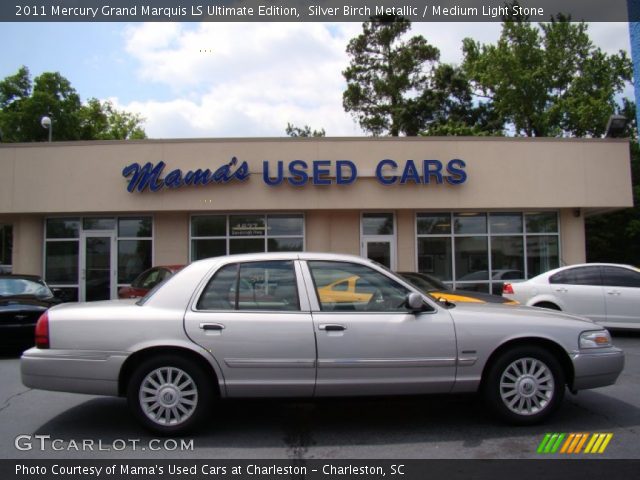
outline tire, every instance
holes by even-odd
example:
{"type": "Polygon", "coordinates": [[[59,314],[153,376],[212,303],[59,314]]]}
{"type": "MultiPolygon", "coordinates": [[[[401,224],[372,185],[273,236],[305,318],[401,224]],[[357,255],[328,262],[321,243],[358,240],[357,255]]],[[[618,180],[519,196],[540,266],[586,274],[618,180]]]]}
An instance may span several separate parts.
{"type": "Polygon", "coordinates": [[[557,358],[546,349],[535,346],[522,346],[510,349],[499,356],[489,367],[487,371],[482,393],[485,401],[490,410],[502,420],[512,424],[521,425],[530,425],[542,422],[550,416],[560,405],[564,397],[565,385],[565,379],[563,370],[557,358]]]}
{"type": "Polygon", "coordinates": [[[191,360],[178,355],[166,354],[144,360],[133,373],[129,381],[127,391],[128,404],[133,414],[144,427],[158,435],[181,435],[191,431],[196,427],[204,424],[214,397],[211,379],[205,370],[191,360]]]}

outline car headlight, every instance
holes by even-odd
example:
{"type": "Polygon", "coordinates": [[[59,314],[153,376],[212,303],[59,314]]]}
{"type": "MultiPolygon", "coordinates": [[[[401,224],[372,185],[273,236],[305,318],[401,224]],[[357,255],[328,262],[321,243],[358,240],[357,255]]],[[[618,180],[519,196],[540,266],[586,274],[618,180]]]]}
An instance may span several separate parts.
{"type": "Polygon", "coordinates": [[[579,347],[585,349],[608,347],[612,346],[611,340],[611,336],[607,330],[599,330],[597,331],[587,331],[580,334],[579,341],[579,347]]]}

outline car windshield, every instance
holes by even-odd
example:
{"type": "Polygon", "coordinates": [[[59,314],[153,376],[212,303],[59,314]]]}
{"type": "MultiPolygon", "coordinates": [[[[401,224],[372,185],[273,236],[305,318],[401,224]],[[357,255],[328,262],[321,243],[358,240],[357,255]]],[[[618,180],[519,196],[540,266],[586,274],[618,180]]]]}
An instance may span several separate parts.
{"type": "Polygon", "coordinates": [[[52,297],[53,295],[49,288],[41,281],[24,278],[0,278],[0,297],[6,297],[23,295],[41,297],[52,297]]]}

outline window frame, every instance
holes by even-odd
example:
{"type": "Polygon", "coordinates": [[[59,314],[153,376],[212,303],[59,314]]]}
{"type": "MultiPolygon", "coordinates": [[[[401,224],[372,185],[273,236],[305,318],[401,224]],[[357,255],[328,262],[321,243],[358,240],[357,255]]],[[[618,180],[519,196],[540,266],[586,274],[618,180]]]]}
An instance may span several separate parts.
{"type": "MultiPolygon", "coordinates": [[[[504,281],[492,278],[499,269],[493,269],[493,244],[492,240],[501,237],[508,237],[522,239],[522,280],[526,280],[536,275],[529,275],[529,258],[528,239],[536,237],[555,237],[557,241],[557,258],[558,264],[549,269],[560,267],[562,253],[561,219],[559,210],[535,210],[502,210],[446,211],[436,210],[432,211],[418,210],[414,212],[415,252],[414,263],[415,272],[419,272],[420,261],[419,257],[420,239],[427,238],[439,238],[449,240],[451,256],[449,266],[451,270],[451,280],[442,280],[447,286],[453,289],[463,289],[467,286],[481,284],[486,287],[480,292],[492,294],[494,286],[504,283],[504,281]],[[456,265],[456,239],[465,237],[483,237],[487,239],[487,261],[489,276],[488,280],[462,282],[457,278],[456,265]],[[455,233],[455,217],[464,213],[485,215],[486,221],[486,233],[455,233]],[[449,217],[449,232],[427,233],[419,233],[419,220],[422,215],[449,217]],[[527,227],[527,217],[536,214],[551,214],[555,215],[556,230],[552,232],[528,232],[527,227]],[[494,233],[492,227],[492,216],[501,216],[507,214],[519,215],[521,219],[520,232],[507,232],[494,233]]],[[[434,272],[424,272],[432,274],[434,272]]]]}
{"type": "Polygon", "coordinates": [[[234,313],[238,314],[249,313],[260,313],[299,314],[308,311],[304,307],[305,303],[301,296],[301,273],[296,259],[276,259],[265,260],[263,259],[240,262],[235,261],[218,265],[203,284],[194,297],[194,301],[192,302],[191,311],[202,313],[234,313]],[[295,294],[297,299],[296,308],[289,310],[265,309],[239,309],[239,286],[241,270],[243,265],[266,263],[273,263],[276,262],[281,263],[290,262],[293,275],[295,294]],[[235,281],[234,279],[235,291],[234,307],[231,309],[209,309],[199,308],[200,301],[205,294],[209,285],[214,281],[219,272],[229,266],[236,266],[235,281]]]}
{"type": "MultiPolygon", "coordinates": [[[[264,249],[257,253],[269,252],[269,239],[302,239],[302,252],[306,251],[306,217],[304,212],[276,212],[232,212],[228,213],[212,212],[206,212],[192,213],[189,218],[189,222],[188,257],[190,262],[200,260],[193,257],[194,253],[193,242],[200,240],[223,240],[225,243],[225,255],[231,255],[231,240],[238,239],[243,239],[260,240],[264,241],[264,249]],[[230,230],[230,216],[259,216],[264,219],[265,231],[263,235],[232,236],[230,230]],[[302,233],[299,235],[269,235],[268,230],[268,225],[269,216],[287,216],[287,215],[300,217],[302,222],[302,233]],[[225,217],[225,236],[193,236],[193,217],[205,217],[207,216],[220,216],[225,217]]],[[[279,253],[275,251],[271,253],[279,253]]]]}
{"type": "Polygon", "coordinates": [[[345,260],[315,259],[304,259],[304,270],[305,274],[309,279],[309,283],[311,288],[307,288],[309,295],[313,295],[312,310],[322,314],[343,315],[391,315],[430,314],[436,313],[438,309],[432,302],[428,301],[426,295],[409,282],[391,275],[385,268],[379,268],[374,264],[367,264],[356,262],[352,262],[345,260]],[[419,293],[423,299],[426,308],[422,311],[417,313],[410,310],[388,310],[384,311],[354,310],[323,310],[318,291],[318,286],[310,264],[314,262],[332,263],[341,264],[356,265],[364,268],[368,268],[405,289],[411,293],[419,293]]]}

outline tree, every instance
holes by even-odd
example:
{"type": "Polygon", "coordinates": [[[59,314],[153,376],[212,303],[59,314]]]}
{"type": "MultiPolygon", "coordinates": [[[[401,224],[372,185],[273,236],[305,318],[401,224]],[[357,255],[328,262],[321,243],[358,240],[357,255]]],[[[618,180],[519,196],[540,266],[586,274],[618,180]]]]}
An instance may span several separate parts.
{"type": "Polygon", "coordinates": [[[350,65],[342,72],[348,86],[343,95],[343,104],[345,111],[351,112],[362,128],[374,135],[389,134],[396,137],[400,134],[417,135],[431,118],[433,113],[441,103],[442,93],[433,90],[433,67],[439,58],[439,50],[430,44],[420,35],[412,37],[405,41],[401,39],[411,27],[410,21],[405,18],[393,15],[372,17],[370,21],[362,23],[363,33],[350,41],[347,47],[347,52],[351,58],[350,65]]]}
{"type": "Polygon", "coordinates": [[[312,130],[310,126],[306,125],[302,128],[296,127],[291,123],[287,123],[286,132],[288,136],[293,137],[325,137],[326,135],[324,128],[317,130],[312,130]]]}
{"type": "Polygon", "coordinates": [[[557,15],[548,23],[541,23],[538,28],[529,22],[528,17],[514,16],[504,18],[501,36],[496,44],[482,45],[468,38],[463,41],[463,68],[472,85],[475,95],[490,102],[497,115],[515,130],[515,135],[534,136],[602,136],[608,117],[619,109],[615,98],[631,78],[631,63],[623,50],[614,55],[606,55],[590,41],[585,22],[573,23],[569,17],[557,15]]]}
{"type": "Polygon", "coordinates": [[[139,115],[117,110],[110,102],[101,102],[96,99],[90,99],[86,105],[82,104],[80,97],[69,81],[58,72],[45,72],[31,81],[28,67],[22,66],[17,73],[0,81],[0,128],[5,142],[21,142],[46,141],[49,133],[41,125],[40,121],[43,116],[50,116],[53,121],[53,140],[127,139],[147,137],[141,125],[143,120],[139,115]]]}

